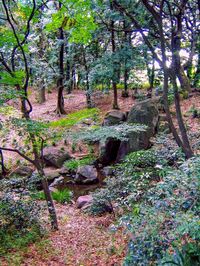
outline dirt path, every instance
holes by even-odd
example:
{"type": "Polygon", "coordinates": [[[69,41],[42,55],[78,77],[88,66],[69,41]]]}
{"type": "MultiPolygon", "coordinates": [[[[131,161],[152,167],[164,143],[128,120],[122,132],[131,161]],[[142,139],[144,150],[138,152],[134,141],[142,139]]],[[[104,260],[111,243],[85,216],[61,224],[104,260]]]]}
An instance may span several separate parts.
{"type": "Polygon", "coordinates": [[[102,266],[117,266],[122,264],[126,252],[127,242],[127,237],[120,229],[116,232],[111,232],[111,226],[113,223],[113,215],[108,215],[101,217],[92,217],[82,213],[81,211],[77,209],[72,205],[63,206],[57,204],[56,206],[60,229],[58,232],[52,232],[48,238],[50,242],[43,247],[37,245],[34,245],[30,248],[22,265],[27,266],[96,266],[94,265],[102,266]]]}

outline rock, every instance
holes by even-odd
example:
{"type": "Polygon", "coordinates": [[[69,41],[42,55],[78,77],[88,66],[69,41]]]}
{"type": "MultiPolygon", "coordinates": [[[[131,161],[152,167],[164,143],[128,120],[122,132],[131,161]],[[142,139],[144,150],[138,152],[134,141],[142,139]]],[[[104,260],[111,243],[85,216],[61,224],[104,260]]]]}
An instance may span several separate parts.
{"type": "Polygon", "coordinates": [[[148,130],[152,136],[156,133],[159,120],[159,113],[156,100],[150,99],[148,99],[141,102],[140,102],[133,106],[128,115],[127,122],[130,123],[137,123],[146,125],[149,127],[148,130]]]}
{"type": "Polygon", "coordinates": [[[63,168],[59,169],[59,173],[62,175],[64,175],[64,176],[69,174],[70,173],[68,169],[65,167],[61,167],[63,168]]]}
{"type": "Polygon", "coordinates": [[[118,162],[122,160],[128,153],[140,150],[149,148],[150,147],[150,143],[151,133],[148,129],[143,131],[134,132],[128,133],[125,137],[129,140],[125,141],[121,141],[116,139],[110,138],[107,139],[104,143],[100,143],[99,150],[99,157],[98,161],[103,165],[107,165],[114,162],[118,162]]]}
{"type": "Polygon", "coordinates": [[[119,110],[112,110],[108,112],[105,117],[103,122],[103,126],[110,126],[119,124],[125,121],[126,119],[126,114],[123,112],[119,110]]]}
{"type": "Polygon", "coordinates": [[[76,183],[81,184],[94,184],[99,182],[98,177],[97,171],[95,167],[90,165],[84,165],[86,166],[79,167],[76,174],[75,181],[76,183]]]}
{"type": "Polygon", "coordinates": [[[81,196],[77,199],[76,204],[78,209],[79,207],[79,209],[84,207],[85,210],[85,208],[90,206],[93,200],[92,196],[90,195],[84,195],[86,196],[81,196]]]}
{"type": "Polygon", "coordinates": [[[49,189],[51,192],[58,192],[58,189],[54,187],[50,186],[49,189]]]}
{"type": "Polygon", "coordinates": [[[33,169],[27,166],[20,166],[18,167],[12,172],[11,173],[9,176],[11,177],[18,176],[23,177],[27,177],[27,178],[31,177],[32,173],[33,173],[33,169]]]}
{"type": "Polygon", "coordinates": [[[103,165],[107,165],[111,163],[115,162],[121,142],[122,141],[112,138],[108,138],[105,142],[101,142],[99,146],[99,156],[98,161],[103,165]]]}
{"type": "Polygon", "coordinates": [[[55,147],[48,147],[44,149],[43,155],[44,161],[46,166],[52,166],[58,168],[62,167],[63,163],[67,160],[71,159],[70,154],[69,156],[68,152],[62,150],[55,147]]]}
{"type": "Polygon", "coordinates": [[[105,167],[102,169],[102,172],[103,176],[107,177],[108,176],[112,176],[113,174],[113,167],[109,166],[105,167]]]}
{"type": "Polygon", "coordinates": [[[58,186],[63,184],[64,182],[64,178],[65,177],[61,176],[57,178],[53,181],[53,184],[52,182],[49,188],[51,189],[52,192],[54,188],[55,190],[56,188],[56,191],[58,186]]]}
{"type": "Polygon", "coordinates": [[[151,144],[150,142],[151,134],[149,130],[143,130],[145,131],[134,132],[130,133],[127,135],[128,141],[121,141],[118,151],[116,159],[116,162],[120,162],[125,156],[131,152],[132,152],[149,148],[151,144]]]}

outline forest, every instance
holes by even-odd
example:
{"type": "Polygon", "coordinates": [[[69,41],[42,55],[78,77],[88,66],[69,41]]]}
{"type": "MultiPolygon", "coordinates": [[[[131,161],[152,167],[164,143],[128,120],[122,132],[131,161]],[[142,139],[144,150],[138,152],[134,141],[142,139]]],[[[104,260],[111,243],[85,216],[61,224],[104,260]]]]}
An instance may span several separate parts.
{"type": "Polygon", "coordinates": [[[157,266],[200,266],[200,261],[200,33],[200,0],[1,0],[0,5],[0,266],[157,266]]]}

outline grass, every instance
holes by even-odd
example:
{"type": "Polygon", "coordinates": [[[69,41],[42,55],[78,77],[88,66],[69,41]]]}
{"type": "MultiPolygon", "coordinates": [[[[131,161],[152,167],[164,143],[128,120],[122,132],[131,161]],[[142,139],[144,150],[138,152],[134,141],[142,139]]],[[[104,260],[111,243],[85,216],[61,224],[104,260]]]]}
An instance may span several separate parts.
{"type": "Polygon", "coordinates": [[[97,108],[93,108],[89,109],[85,109],[75,112],[72,113],[68,115],[64,118],[60,119],[59,120],[48,123],[48,126],[53,128],[58,127],[67,127],[69,128],[82,121],[85,119],[91,118],[95,120],[97,120],[98,119],[99,111],[97,108]]]}
{"type": "Polygon", "coordinates": [[[86,165],[90,165],[95,159],[95,157],[93,156],[88,156],[82,159],[72,159],[65,162],[64,165],[68,170],[72,171],[76,171],[78,168],[79,167],[86,165]]]}
{"type": "MultiPolygon", "coordinates": [[[[59,203],[64,204],[64,203],[68,203],[70,202],[72,197],[72,193],[69,189],[65,188],[66,189],[52,192],[51,193],[53,199],[54,200],[59,203]]],[[[41,200],[45,200],[45,196],[43,191],[39,191],[37,192],[32,194],[31,197],[34,199],[41,200]]]]}

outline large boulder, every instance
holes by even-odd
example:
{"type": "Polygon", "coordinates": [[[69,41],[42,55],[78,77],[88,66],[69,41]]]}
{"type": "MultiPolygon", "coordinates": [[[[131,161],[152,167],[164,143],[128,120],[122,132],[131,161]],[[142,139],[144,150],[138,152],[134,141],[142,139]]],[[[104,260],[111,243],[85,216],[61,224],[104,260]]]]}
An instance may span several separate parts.
{"type": "Polygon", "coordinates": [[[146,129],[142,130],[144,131],[134,131],[126,135],[127,140],[125,140],[121,141],[114,138],[108,138],[105,142],[101,143],[100,142],[99,151],[99,157],[98,161],[102,164],[104,165],[108,165],[108,164],[121,161],[128,153],[140,150],[149,148],[150,146],[150,139],[152,135],[151,135],[150,131],[146,129]]]}
{"type": "Polygon", "coordinates": [[[70,155],[66,151],[59,149],[55,147],[46,147],[43,152],[43,156],[44,162],[46,166],[52,166],[57,168],[61,168],[64,162],[67,160],[71,159],[70,155]]]}
{"type": "Polygon", "coordinates": [[[98,162],[102,164],[103,165],[107,165],[111,163],[114,163],[116,160],[118,152],[121,142],[120,140],[113,138],[107,138],[104,142],[100,142],[99,147],[99,155],[98,162]]]}
{"type": "Polygon", "coordinates": [[[75,181],[78,184],[94,184],[99,182],[98,178],[98,174],[96,168],[94,166],[88,165],[83,166],[79,167],[76,174],[75,181]]]}
{"type": "Polygon", "coordinates": [[[134,132],[127,134],[127,141],[121,141],[118,151],[116,159],[116,162],[118,162],[122,160],[125,156],[131,152],[132,152],[149,148],[151,144],[150,141],[151,136],[151,132],[149,130],[146,130],[142,131],[134,132]]]}
{"type": "Polygon", "coordinates": [[[159,119],[159,113],[157,103],[157,101],[152,99],[148,99],[143,101],[142,101],[133,106],[128,115],[127,122],[130,123],[136,123],[143,124],[148,126],[148,130],[152,137],[155,133],[156,133],[158,125],[159,119]]]}
{"type": "Polygon", "coordinates": [[[103,122],[103,126],[108,126],[117,125],[125,121],[126,119],[126,114],[123,112],[119,110],[112,110],[110,111],[106,114],[103,122]]]}

